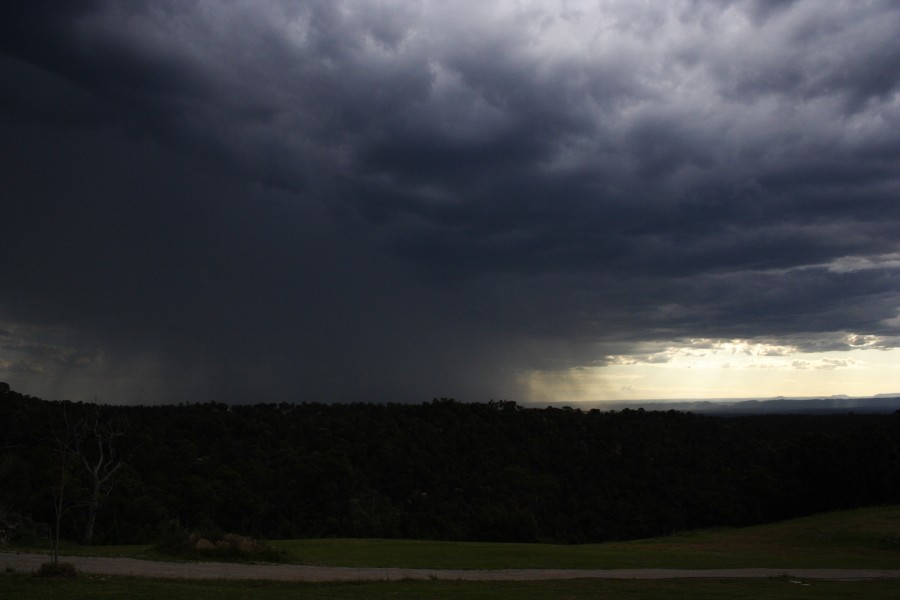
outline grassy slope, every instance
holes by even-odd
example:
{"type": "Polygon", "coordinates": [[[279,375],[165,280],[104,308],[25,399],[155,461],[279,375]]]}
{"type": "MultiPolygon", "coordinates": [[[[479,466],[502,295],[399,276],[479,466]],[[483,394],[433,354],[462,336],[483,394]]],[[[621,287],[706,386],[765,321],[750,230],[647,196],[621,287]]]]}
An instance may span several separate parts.
{"type": "Polygon", "coordinates": [[[434,568],[665,568],[772,567],[780,568],[833,567],[900,568],[900,505],[831,513],[749,528],[693,532],[662,538],[625,542],[580,545],[508,544],[390,540],[296,540],[273,542],[273,546],[291,551],[302,563],[349,566],[392,566],[434,568]]]}
{"type": "MultiPolygon", "coordinates": [[[[578,545],[520,544],[354,539],[275,540],[270,545],[291,552],[299,563],[342,566],[384,566],[434,568],[665,568],[772,567],[778,568],[833,567],[900,568],[900,505],[831,513],[754,527],[692,532],[661,538],[624,542],[578,545]]],[[[159,560],[170,560],[145,546],[70,547],[63,548],[63,553],[87,555],[126,556],[159,560]]]]}
{"type": "MultiPolygon", "coordinates": [[[[664,538],[620,543],[572,546],[371,540],[292,540],[273,543],[294,552],[302,562],[335,565],[480,568],[528,567],[612,568],[621,567],[675,567],[706,568],[731,566],[900,568],[900,505],[827,514],[751,528],[695,532],[664,538]]],[[[846,582],[812,581],[807,585],[785,579],[738,580],[605,581],[601,580],[490,583],[441,581],[411,581],[379,583],[292,584],[269,582],[202,582],[90,576],[65,581],[42,579],[20,574],[0,573],[0,598],[72,600],[107,598],[194,600],[273,599],[312,598],[338,600],[357,598],[408,600],[426,597],[436,600],[455,598],[528,600],[614,598],[655,600],[664,598],[797,599],[831,600],[865,598],[873,600],[900,598],[900,581],[846,582]]],[[[155,558],[144,546],[79,548],[77,553],[155,558]]]]}

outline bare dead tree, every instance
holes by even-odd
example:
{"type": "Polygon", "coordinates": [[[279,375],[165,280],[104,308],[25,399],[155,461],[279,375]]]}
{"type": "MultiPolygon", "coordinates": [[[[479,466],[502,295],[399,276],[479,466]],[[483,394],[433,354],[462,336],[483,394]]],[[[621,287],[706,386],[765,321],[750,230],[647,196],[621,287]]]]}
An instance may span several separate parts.
{"type": "Polygon", "coordinates": [[[123,464],[122,456],[117,447],[118,440],[126,431],[126,422],[99,404],[95,404],[86,412],[76,417],[72,416],[63,404],[62,411],[62,424],[50,428],[50,442],[58,458],[58,481],[53,487],[54,519],[51,560],[54,565],[58,560],[62,520],[68,509],[78,506],[86,508],[87,512],[83,534],[83,542],[89,545],[92,541],[98,512],[113,490],[116,474],[123,464]],[[86,479],[87,495],[78,494],[78,498],[70,497],[69,490],[78,462],[83,466],[86,479]]]}
{"type": "Polygon", "coordinates": [[[124,420],[111,413],[100,404],[95,404],[93,410],[78,422],[76,434],[73,439],[73,448],[75,455],[79,458],[87,473],[88,495],[86,500],[87,514],[83,536],[83,542],[88,545],[92,542],[97,515],[100,508],[110,495],[115,485],[115,476],[123,464],[122,456],[117,447],[117,440],[125,434],[127,424],[124,420]]]}

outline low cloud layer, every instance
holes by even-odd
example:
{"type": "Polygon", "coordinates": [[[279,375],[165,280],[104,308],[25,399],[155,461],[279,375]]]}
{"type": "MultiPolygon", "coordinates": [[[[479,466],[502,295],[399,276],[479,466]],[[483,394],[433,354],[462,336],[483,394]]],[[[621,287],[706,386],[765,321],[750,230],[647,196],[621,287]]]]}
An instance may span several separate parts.
{"type": "Polygon", "coordinates": [[[603,364],[610,356],[641,357],[649,346],[736,339],[813,351],[859,335],[890,348],[900,341],[900,179],[900,7],[894,2],[624,2],[350,2],[252,1],[44,2],[6,1],[0,9],[0,143],[5,257],[0,264],[0,376],[35,393],[71,398],[97,394],[132,400],[425,400],[435,396],[519,399],[521,374],[603,364]]]}

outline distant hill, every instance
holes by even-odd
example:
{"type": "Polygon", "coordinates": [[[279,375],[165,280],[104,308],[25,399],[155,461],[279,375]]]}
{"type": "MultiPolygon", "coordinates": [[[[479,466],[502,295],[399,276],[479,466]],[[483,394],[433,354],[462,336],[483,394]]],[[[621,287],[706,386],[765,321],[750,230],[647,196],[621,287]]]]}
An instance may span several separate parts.
{"type": "Polygon", "coordinates": [[[687,400],[673,401],[657,400],[577,403],[578,407],[584,409],[614,410],[637,409],[660,411],[676,411],[715,415],[791,414],[821,414],[852,413],[885,414],[900,410],[900,393],[895,394],[880,394],[869,397],[851,397],[843,395],[837,395],[824,398],[785,398],[730,400],[687,400]]]}

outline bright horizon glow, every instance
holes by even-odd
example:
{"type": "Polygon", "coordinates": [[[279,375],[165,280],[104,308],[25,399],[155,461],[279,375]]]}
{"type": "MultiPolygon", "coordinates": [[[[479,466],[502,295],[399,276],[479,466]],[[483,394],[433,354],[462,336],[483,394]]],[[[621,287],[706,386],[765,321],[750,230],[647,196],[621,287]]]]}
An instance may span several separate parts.
{"type": "Polygon", "coordinates": [[[864,346],[845,351],[803,352],[789,346],[758,344],[738,340],[713,342],[700,349],[690,346],[669,346],[657,352],[638,356],[610,356],[602,366],[577,367],[563,371],[533,371],[524,376],[522,382],[527,392],[529,402],[578,402],[603,401],[756,398],[784,397],[872,396],[885,393],[900,393],[900,348],[883,349],[864,346]]]}

